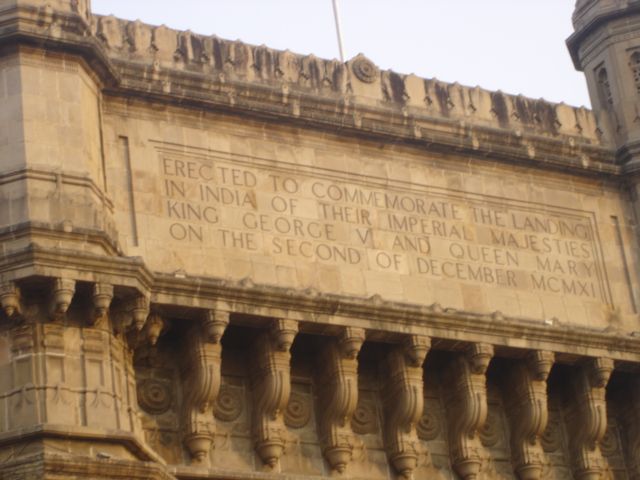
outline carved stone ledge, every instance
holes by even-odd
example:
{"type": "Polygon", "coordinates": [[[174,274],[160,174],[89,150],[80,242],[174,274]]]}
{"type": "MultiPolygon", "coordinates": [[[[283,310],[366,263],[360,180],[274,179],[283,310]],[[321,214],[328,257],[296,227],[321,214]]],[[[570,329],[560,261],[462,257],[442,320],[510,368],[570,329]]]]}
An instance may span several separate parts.
{"type": "Polygon", "coordinates": [[[514,467],[520,480],[539,480],[542,474],[544,459],[544,454],[541,439],[546,429],[548,421],[547,390],[547,379],[554,361],[554,352],[540,351],[532,351],[525,360],[516,363],[510,368],[505,395],[505,402],[511,429],[511,447],[514,467]]]}
{"type": "Polygon", "coordinates": [[[569,443],[574,470],[576,480],[601,480],[606,465],[600,449],[600,443],[604,437],[607,428],[606,393],[606,386],[614,367],[613,360],[606,358],[597,358],[589,360],[579,367],[571,382],[572,404],[568,413],[569,443]]]}
{"type": "Polygon", "coordinates": [[[286,428],[284,424],[283,413],[288,403],[291,389],[290,374],[290,354],[289,350],[297,333],[297,321],[279,319],[274,321],[269,331],[262,334],[254,341],[253,350],[252,381],[254,398],[253,421],[253,433],[256,451],[262,462],[272,468],[276,467],[284,449],[286,428]]]}
{"type": "Polygon", "coordinates": [[[385,426],[385,441],[387,454],[392,465],[397,472],[407,479],[411,478],[418,463],[419,451],[418,447],[419,443],[416,427],[424,411],[423,374],[422,364],[430,347],[430,341],[429,337],[410,336],[403,345],[393,348],[386,359],[386,372],[387,376],[384,394],[385,426]]]}
{"type": "MultiPolygon", "coordinates": [[[[206,322],[201,322],[189,332],[185,348],[187,354],[186,375],[183,386],[184,396],[183,412],[184,420],[184,442],[195,464],[208,464],[208,454],[213,444],[215,431],[214,412],[221,381],[221,345],[219,341],[222,335],[212,338],[209,331],[209,326],[206,322]]],[[[229,314],[220,313],[217,318],[221,319],[229,314]]]]}
{"type": "Polygon", "coordinates": [[[330,340],[319,357],[318,362],[319,428],[323,454],[331,468],[343,474],[352,457],[354,440],[351,425],[351,419],[356,409],[358,398],[357,357],[365,337],[365,331],[358,328],[348,327],[343,329],[339,338],[330,340]]]}
{"type": "Polygon", "coordinates": [[[486,421],[488,412],[486,382],[486,370],[493,354],[493,346],[486,344],[471,344],[464,354],[459,354],[446,371],[444,384],[447,385],[447,413],[450,432],[450,448],[453,467],[463,480],[475,480],[478,476],[482,462],[480,432],[486,421]]]}

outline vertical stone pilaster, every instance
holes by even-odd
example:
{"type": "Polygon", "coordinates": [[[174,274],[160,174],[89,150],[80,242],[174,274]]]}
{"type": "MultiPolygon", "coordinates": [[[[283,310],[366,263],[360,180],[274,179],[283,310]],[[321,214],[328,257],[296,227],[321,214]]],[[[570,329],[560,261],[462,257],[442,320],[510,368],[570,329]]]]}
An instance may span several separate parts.
{"type": "Polygon", "coordinates": [[[465,353],[457,356],[446,372],[447,398],[447,412],[450,435],[450,446],[452,463],[455,470],[463,480],[475,480],[478,476],[482,461],[482,446],[479,434],[486,421],[488,410],[486,380],[486,371],[493,354],[493,346],[486,344],[471,344],[465,353]]]}
{"type": "Polygon", "coordinates": [[[511,368],[508,377],[508,384],[505,390],[505,403],[511,431],[511,446],[514,468],[520,480],[537,480],[541,478],[544,461],[544,454],[540,441],[548,422],[547,387],[547,379],[554,361],[554,353],[544,351],[534,351],[527,356],[526,360],[514,364],[511,368]]]}
{"type": "Polygon", "coordinates": [[[269,331],[261,334],[254,343],[252,374],[252,381],[254,401],[253,420],[253,433],[256,451],[262,462],[272,468],[277,466],[285,445],[285,427],[283,419],[283,412],[287,405],[291,391],[290,368],[290,349],[298,329],[297,322],[288,320],[279,319],[274,321],[269,331]]]}
{"type": "Polygon", "coordinates": [[[607,426],[606,395],[606,386],[614,367],[613,360],[605,358],[595,358],[581,365],[571,379],[571,405],[568,412],[569,444],[575,479],[580,480],[599,480],[603,478],[605,463],[599,445],[605,434],[607,426]]]}
{"type": "Polygon", "coordinates": [[[185,429],[184,443],[192,458],[195,463],[207,464],[207,456],[213,444],[215,431],[213,410],[218,396],[221,380],[221,347],[220,340],[229,321],[228,312],[207,312],[206,319],[193,327],[189,333],[185,347],[187,354],[186,376],[184,382],[184,406],[183,406],[185,429]]]}
{"type": "Polygon", "coordinates": [[[416,425],[423,413],[424,405],[423,372],[422,366],[430,346],[430,341],[429,337],[409,336],[402,346],[393,347],[386,360],[387,379],[384,387],[385,435],[385,440],[387,455],[394,469],[405,478],[411,478],[418,463],[419,452],[417,447],[419,442],[416,430],[416,425]]]}
{"type": "Polygon", "coordinates": [[[353,445],[353,433],[351,429],[351,418],[357,406],[358,394],[358,364],[357,357],[365,337],[365,331],[359,328],[345,327],[339,339],[331,339],[320,354],[318,369],[318,406],[320,439],[324,456],[330,466],[339,473],[343,473],[352,457],[353,445]]]}

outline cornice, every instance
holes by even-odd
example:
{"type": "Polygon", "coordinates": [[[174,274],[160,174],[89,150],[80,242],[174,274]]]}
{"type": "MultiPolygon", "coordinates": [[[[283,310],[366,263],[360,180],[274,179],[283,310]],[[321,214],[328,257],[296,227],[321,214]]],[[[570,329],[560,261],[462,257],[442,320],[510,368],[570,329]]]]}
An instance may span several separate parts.
{"type": "Polygon", "coordinates": [[[364,297],[324,294],[314,290],[298,290],[269,285],[258,285],[247,279],[236,281],[207,277],[165,274],[150,271],[139,257],[110,257],[57,249],[47,249],[33,245],[25,249],[13,252],[0,260],[0,270],[4,281],[25,282],[34,277],[69,276],[69,272],[76,272],[73,278],[79,281],[93,282],[113,280],[116,287],[139,290],[149,295],[155,308],[176,319],[188,319],[207,309],[219,309],[233,313],[267,317],[289,318],[301,322],[301,330],[316,333],[326,332],[328,326],[353,326],[367,328],[371,337],[386,341],[408,332],[432,337],[435,342],[455,344],[461,342],[491,341],[495,346],[507,349],[542,349],[558,352],[568,361],[579,356],[600,354],[622,362],[640,362],[640,336],[614,330],[589,328],[575,324],[561,323],[554,319],[545,321],[506,316],[499,312],[480,314],[447,308],[438,304],[427,306],[385,300],[378,296],[364,297]]]}

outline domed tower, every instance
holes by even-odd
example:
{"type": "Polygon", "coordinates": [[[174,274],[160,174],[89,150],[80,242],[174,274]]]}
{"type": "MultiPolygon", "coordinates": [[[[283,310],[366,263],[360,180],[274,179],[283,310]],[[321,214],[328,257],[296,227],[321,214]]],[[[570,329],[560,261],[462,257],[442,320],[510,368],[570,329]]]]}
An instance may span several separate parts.
{"type": "Polygon", "coordinates": [[[612,143],[617,150],[616,158],[629,172],[640,168],[640,0],[577,0],[573,17],[574,33],[567,42],[575,67],[585,73],[593,108],[599,122],[599,127],[608,141],[612,143]]]}

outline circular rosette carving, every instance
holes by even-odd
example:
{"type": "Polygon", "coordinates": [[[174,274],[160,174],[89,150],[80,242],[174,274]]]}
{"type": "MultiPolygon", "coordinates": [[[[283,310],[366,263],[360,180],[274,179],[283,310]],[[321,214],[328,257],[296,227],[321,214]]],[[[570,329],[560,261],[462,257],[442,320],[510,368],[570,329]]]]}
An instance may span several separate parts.
{"type": "Polygon", "coordinates": [[[137,388],[138,403],[143,410],[151,414],[158,415],[164,413],[169,410],[173,402],[172,390],[169,382],[153,379],[146,379],[139,382],[137,388]]]}
{"type": "Polygon", "coordinates": [[[378,77],[379,73],[377,67],[370,60],[363,56],[358,56],[353,60],[352,65],[352,69],[355,76],[360,80],[365,83],[373,83],[378,77]]]}
{"type": "Polygon", "coordinates": [[[311,416],[311,407],[308,398],[304,395],[296,392],[292,392],[286,409],[284,413],[284,420],[286,425],[292,428],[302,428],[309,423],[311,416]]]}
{"type": "Polygon", "coordinates": [[[554,452],[559,450],[562,446],[562,442],[561,425],[559,421],[555,419],[551,420],[551,418],[548,423],[547,427],[541,437],[541,444],[545,452],[554,452]]]}
{"type": "Polygon", "coordinates": [[[358,403],[358,404],[352,418],[352,428],[355,433],[364,434],[376,433],[378,429],[377,415],[375,405],[370,402],[363,401],[358,403]]]}
{"type": "Polygon", "coordinates": [[[241,389],[228,386],[229,385],[222,385],[219,392],[216,403],[215,416],[218,420],[229,422],[233,421],[239,418],[243,410],[243,400],[241,392],[241,389]]]}
{"type": "Polygon", "coordinates": [[[480,438],[483,445],[487,447],[494,447],[499,443],[501,436],[499,421],[499,419],[495,413],[489,412],[484,426],[483,427],[480,432],[480,438]]]}
{"type": "Polygon", "coordinates": [[[441,426],[440,421],[437,416],[430,412],[425,412],[418,422],[416,426],[417,434],[420,439],[428,441],[436,439],[440,434],[441,430],[441,426]]]}

